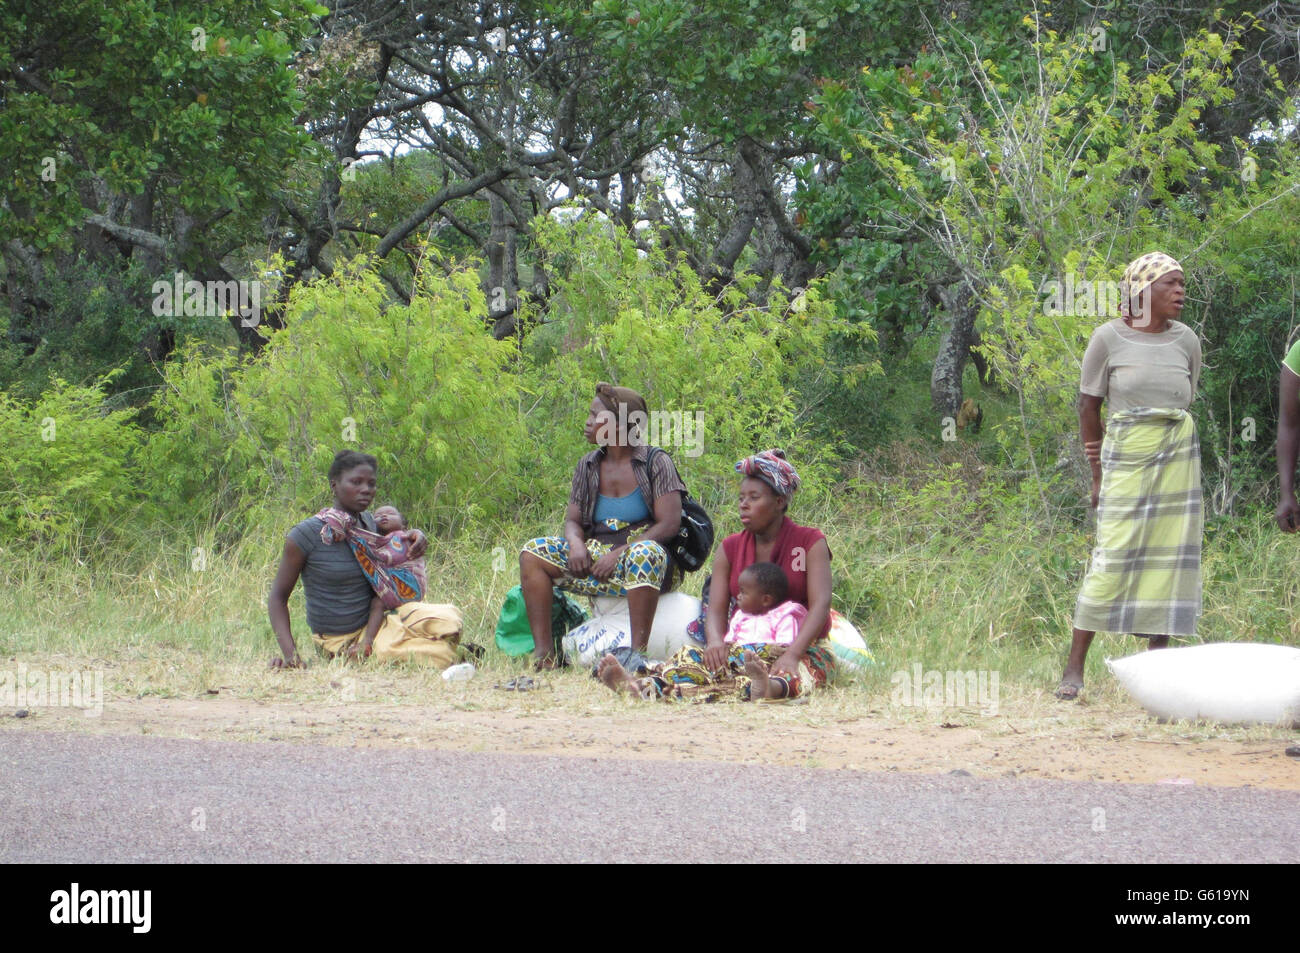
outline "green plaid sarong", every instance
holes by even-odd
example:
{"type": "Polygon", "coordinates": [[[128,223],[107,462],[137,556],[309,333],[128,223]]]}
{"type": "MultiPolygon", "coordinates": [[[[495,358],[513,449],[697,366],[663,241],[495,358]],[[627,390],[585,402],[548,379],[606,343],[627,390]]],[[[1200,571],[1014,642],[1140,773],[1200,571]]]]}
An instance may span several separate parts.
{"type": "Polygon", "coordinates": [[[1081,630],[1150,635],[1194,636],[1202,605],[1200,565],[1203,521],[1199,444],[1193,417],[1184,410],[1139,408],[1111,415],[1102,448],[1102,481],[1099,497],[1096,546],[1075,607],[1074,626],[1081,630]]]}

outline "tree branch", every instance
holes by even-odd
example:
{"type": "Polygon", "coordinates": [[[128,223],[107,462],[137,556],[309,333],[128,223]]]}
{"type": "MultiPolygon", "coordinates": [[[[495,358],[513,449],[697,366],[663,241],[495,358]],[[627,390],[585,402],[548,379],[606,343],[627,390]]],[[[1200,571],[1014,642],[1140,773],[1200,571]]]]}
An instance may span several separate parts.
{"type": "Polygon", "coordinates": [[[171,257],[169,245],[161,236],[144,230],[118,224],[101,214],[95,213],[86,216],[85,220],[87,224],[96,226],[106,231],[115,238],[151,251],[170,261],[171,257]]]}
{"type": "Polygon", "coordinates": [[[383,258],[399,243],[408,236],[439,209],[446,202],[473,194],[506,178],[519,171],[515,165],[503,165],[464,182],[444,188],[411,215],[388,232],[376,250],[376,257],[383,258]]]}

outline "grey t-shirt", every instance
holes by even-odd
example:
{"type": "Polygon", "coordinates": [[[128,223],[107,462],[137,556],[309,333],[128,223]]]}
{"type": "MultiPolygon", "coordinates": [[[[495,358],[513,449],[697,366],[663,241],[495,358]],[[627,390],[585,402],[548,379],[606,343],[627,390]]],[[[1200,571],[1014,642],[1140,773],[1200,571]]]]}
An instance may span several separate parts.
{"type": "Polygon", "coordinates": [[[1196,332],[1179,321],[1170,321],[1166,330],[1154,334],[1132,329],[1118,317],[1098,327],[1093,333],[1083,358],[1080,389],[1083,394],[1105,398],[1111,413],[1143,407],[1187,410],[1194,396],[1201,367],[1201,347],[1196,332]]]}
{"type": "MultiPolygon", "coordinates": [[[[314,515],[294,526],[286,536],[307,555],[301,578],[306,604],[308,625],[313,632],[328,635],[351,633],[364,626],[368,620],[373,591],[354,554],[345,541],[326,544],[321,539],[322,520],[314,515]]],[[[378,531],[369,512],[361,514],[361,527],[372,532],[378,531]]]]}

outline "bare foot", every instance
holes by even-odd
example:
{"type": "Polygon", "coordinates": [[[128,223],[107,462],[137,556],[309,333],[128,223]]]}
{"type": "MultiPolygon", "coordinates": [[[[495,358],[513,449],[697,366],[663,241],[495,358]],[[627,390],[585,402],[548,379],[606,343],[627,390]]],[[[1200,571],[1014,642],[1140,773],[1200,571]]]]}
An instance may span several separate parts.
{"type": "Polygon", "coordinates": [[[751,680],[750,689],[750,701],[770,698],[771,686],[768,666],[750,650],[745,650],[743,654],[744,670],[751,680]]]}
{"type": "Polygon", "coordinates": [[[606,654],[599,662],[597,666],[597,676],[607,687],[616,692],[626,692],[638,700],[642,697],[635,678],[622,666],[614,655],[606,654]]]}

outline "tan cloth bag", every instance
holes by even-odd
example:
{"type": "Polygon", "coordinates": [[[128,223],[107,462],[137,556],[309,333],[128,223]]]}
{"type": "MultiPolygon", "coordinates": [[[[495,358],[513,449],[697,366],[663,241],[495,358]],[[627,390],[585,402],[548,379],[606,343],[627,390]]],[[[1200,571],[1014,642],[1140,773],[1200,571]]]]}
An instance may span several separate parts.
{"type": "MultiPolygon", "coordinates": [[[[389,661],[411,658],[429,659],[440,669],[445,669],[456,662],[458,645],[463,623],[461,613],[454,605],[411,602],[399,606],[394,612],[385,615],[373,644],[373,656],[376,660],[389,661]]],[[[364,626],[353,633],[325,636],[313,634],[313,640],[329,655],[338,656],[364,635],[364,626]]]]}

